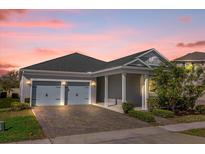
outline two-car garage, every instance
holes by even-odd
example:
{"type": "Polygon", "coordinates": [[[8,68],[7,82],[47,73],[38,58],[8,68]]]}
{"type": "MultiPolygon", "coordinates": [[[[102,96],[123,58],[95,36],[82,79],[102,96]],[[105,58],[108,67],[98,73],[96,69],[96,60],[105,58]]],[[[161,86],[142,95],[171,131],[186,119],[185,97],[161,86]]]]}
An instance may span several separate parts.
{"type": "Polygon", "coordinates": [[[61,81],[33,81],[32,84],[31,99],[32,97],[32,105],[37,106],[49,106],[64,105],[68,105],[73,104],[71,105],[84,104],[89,104],[90,100],[91,100],[90,91],[90,83],[88,82],[74,82],[70,81],[63,82],[63,86],[61,81]]]}

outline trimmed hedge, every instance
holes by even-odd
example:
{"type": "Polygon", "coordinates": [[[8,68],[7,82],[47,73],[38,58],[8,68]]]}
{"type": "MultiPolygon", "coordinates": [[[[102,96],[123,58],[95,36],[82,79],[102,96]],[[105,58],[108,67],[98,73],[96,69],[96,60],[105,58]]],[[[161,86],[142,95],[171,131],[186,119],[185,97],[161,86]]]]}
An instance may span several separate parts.
{"type": "Polygon", "coordinates": [[[165,118],[170,118],[174,117],[174,112],[168,110],[158,109],[153,109],[152,112],[155,116],[157,116],[165,118]]]}
{"type": "Polygon", "coordinates": [[[1,98],[0,101],[0,108],[10,108],[12,103],[13,102],[20,101],[18,99],[6,98],[1,98]]]}
{"type": "Polygon", "coordinates": [[[11,97],[15,99],[18,99],[19,97],[18,93],[12,93],[11,97]]]}
{"type": "Polygon", "coordinates": [[[205,114],[205,105],[197,105],[195,108],[196,112],[200,113],[201,114],[205,114]]]}
{"type": "Polygon", "coordinates": [[[152,114],[152,113],[144,111],[142,111],[130,110],[128,113],[129,116],[134,117],[146,122],[155,122],[155,119],[153,115],[152,114]]]}
{"type": "Polygon", "coordinates": [[[154,109],[159,108],[159,100],[156,96],[152,96],[150,97],[149,97],[147,101],[149,110],[152,111],[154,109]]]}
{"type": "Polygon", "coordinates": [[[27,103],[13,102],[11,105],[11,110],[14,111],[18,111],[28,109],[30,109],[30,107],[28,103],[27,103]]]}
{"type": "Polygon", "coordinates": [[[131,110],[133,110],[134,106],[135,105],[129,102],[127,102],[122,104],[122,108],[125,114],[126,112],[126,114],[131,110]]]}
{"type": "Polygon", "coordinates": [[[1,92],[0,94],[0,98],[7,98],[7,92],[1,92]]]}

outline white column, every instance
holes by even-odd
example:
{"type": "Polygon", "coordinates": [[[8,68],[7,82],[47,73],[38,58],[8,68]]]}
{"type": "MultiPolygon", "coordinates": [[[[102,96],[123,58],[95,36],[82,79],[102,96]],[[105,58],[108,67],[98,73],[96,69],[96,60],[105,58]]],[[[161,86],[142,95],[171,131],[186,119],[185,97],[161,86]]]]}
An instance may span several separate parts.
{"type": "Polygon", "coordinates": [[[141,84],[141,88],[142,102],[142,110],[144,110],[145,106],[145,92],[144,88],[145,90],[144,81],[144,75],[141,75],[140,84],[141,84]]]}
{"type": "Polygon", "coordinates": [[[105,84],[104,88],[105,86],[104,99],[104,106],[106,106],[107,108],[108,104],[108,76],[105,76],[105,84]]]}
{"type": "Polygon", "coordinates": [[[20,99],[21,103],[24,103],[24,94],[23,89],[24,91],[23,87],[24,89],[24,78],[23,73],[21,78],[20,85],[20,99]]]}
{"type": "Polygon", "coordinates": [[[65,105],[65,88],[66,82],[65,81],[61,81],[60,95],[60,101],[61,105],[65,105]]]}
{"type": "Polygon", "coordinates": [[[148,91],[149,91],[148,86],[148,76],[146,75],[141,75],[141,86],[142,100],[142,110],[147,110],[148,109],[147,100],[149,96],[148,91]]]}
{"type": "Polygon", "coordinates": [[[148,75],[145,75],[145,82],[144,80],[145,84],[144,82],[145,88],[144,87],[145,91],[145,95],[143,96],[145,96],[144,109],[144,110],[148,110],[147,100],[148,100],[149,95],[148,82],[148,75]]]}
{"type": "Polygon", "coordinates": [[[126,102],[126,75],[124,72],[122,75],[122,102],[126,102]]]}

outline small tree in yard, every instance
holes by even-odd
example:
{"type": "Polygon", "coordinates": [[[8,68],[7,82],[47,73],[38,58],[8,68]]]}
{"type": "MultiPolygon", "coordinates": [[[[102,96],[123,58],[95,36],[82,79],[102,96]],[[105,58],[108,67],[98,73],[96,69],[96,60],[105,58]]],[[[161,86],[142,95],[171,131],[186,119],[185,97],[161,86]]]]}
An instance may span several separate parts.
{"type": "Polygon", "coordinates": [[[1,78],[0,76],[0,84],[3,90],[9,92],[7,93],[11,93],[13,87],[14,88],[18,88],[19,86],[19,75],[17,71],[12,71],[8,72],[5,76],[4,74],[1,78]]]}
{"type": "Polygon", "coordinates": [[[159,102],[158,102],[160,107],[170,109],[174,111],[176,109],[182,110],[193,109],[193,108],[198,97],[202,96],[205,89],[204,86],[205,77],[204,72],[202,68],[198,66],[193,66],[179,67],[174,64],[172,64],[168,66],[161,66],[155,70],[155,73],[153,79],[155,83],[156,92],[159,102]]]}

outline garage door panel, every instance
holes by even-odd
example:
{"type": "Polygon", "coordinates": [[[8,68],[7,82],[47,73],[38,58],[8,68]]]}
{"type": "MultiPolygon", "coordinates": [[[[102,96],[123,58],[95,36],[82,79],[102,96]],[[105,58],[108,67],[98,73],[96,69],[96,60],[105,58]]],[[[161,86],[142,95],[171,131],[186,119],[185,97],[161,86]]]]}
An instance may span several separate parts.
{"type": "Polygon", "coordinates": [[[69,86],[68,95],[68,104],[88,104],[89,102],[89,86],[69,86]]]}
{"type": "Polygon", "coordinates": [[[60,105],[60,87],[58,86],[37,86],[36,91],[36,105],[60,105]]]}

